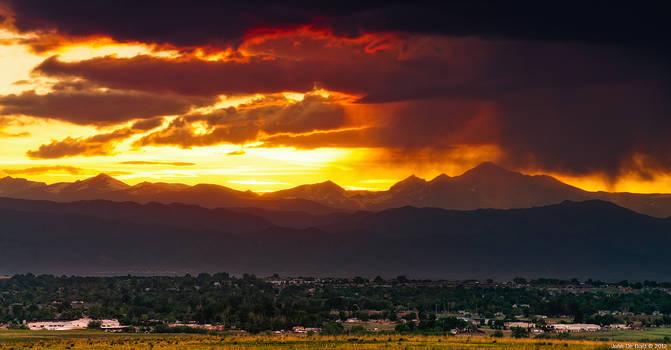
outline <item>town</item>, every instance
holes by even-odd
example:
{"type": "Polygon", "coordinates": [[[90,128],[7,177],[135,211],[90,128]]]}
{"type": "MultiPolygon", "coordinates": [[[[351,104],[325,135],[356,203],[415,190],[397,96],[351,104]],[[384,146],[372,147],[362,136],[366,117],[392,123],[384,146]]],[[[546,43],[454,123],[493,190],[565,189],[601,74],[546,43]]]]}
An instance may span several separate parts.
{"type": "Polygon", "coordinates": [[[0,279],[0,327],[7,329],[51,330],[96,329],[107,332],[198,333],[225,332],[231,334],[257,333],[288,334],[340,334],[413,333],[463,336],[559,338],[593,336],[608,337],[609,332],[638,331],[646,329],[664,329],[671,326],[671,284],[652,281],[609,283],[591,280],[524,279],[519,277],[511,281],[476,280],[454,281],[416,280],[401,276],[393,278],[292,278],[275,275],[264,278],[248,275],[236,277],[223,273],[203,274],[197,276],[111,277],[96,277],[15,275],[0,279]]]}

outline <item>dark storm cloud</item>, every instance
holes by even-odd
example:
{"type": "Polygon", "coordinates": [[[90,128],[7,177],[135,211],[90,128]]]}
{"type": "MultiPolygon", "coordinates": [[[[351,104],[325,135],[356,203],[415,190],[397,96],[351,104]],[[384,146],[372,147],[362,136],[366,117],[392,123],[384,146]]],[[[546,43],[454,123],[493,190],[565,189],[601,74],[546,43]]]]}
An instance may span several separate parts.
{"type": "Polygon", "coordinates": [[[127,58],[103,57],[68,63],[52,57],[37,67],[34,73],[66,80],[74,78],[113,89],[204,98],[222,94],[248,94],[311,90],[313,86],[361,96],[360,104],[372,104],[377,111],[371,122],[353,126],[343,122],[331,111],[319,118],[297,119],[283,118],[273,127],[265,113],[261,118],[242,110],[222,110],[207,116],[187,115],[174,119],[170,125],[141,139],[139,144],[191,146],[246,142],[262,138],[267,146],[292,145],[301,148],[334,147],[378,147],[394,149],[396,154],[439,153],[459,145],[496,145],[502,150],[502,164],[574,174],[602,173],[615,178],[623,171],[633,171],[647,179],[659,171],[671,170],[671,105],[668,27],[665,10],[648,6],[602,1],[533,2],[529,1],[415,2],[370,2],[352,6],[342,3],[225,4],[221,2],[184,3],[180,2],[49,2],[27,0],[13,2],[16,26],[22,30],[56,30],[65,36],[109,35],[117,39],[187,46],[209,45],[222,46],[245,44],[253,56],[213,62],[192,58],[162,58],[146,56],[127,58]],[[269,29],[293,29],[306,25],[329,32],[321,45],[295,45],[290,35],[285,43],[270,37],[255,48],[245,38],[267,35],[269,29]],[[364,34],[393,32],[391,50],[383,39],[363,48],[350,45],[345,39],[362,38],[364,34]],[[388,113],[380,108],[393,103],[403,105],[388,113]],[[196,123],[206,123],[206,132],[196,132],[196,123]],[[335,131],[344,127],[362,127],[357,130],[335,131]],[[285,133],[304,133],[313,129],[319,133],[296,135],[285,133]]]}
{"type": "Polygon", "coordinates": [[[268,60],[261,57],[252,57],[249,62],[217,62],[194,59],[173,60],[149,56],[137,56],[130,58],[117,58],[109,56],[76,62],[62,62],[55,56],[46,60],[36,67],[34,71],[48,76],[65,78],[78,77],[112,88],[141,90],[162,93],[172,93],[185,95],[212,96],[219,94],[244,94],[267,93],[282,91],[306,91],[312,88],[316,77],[309,74],[315,71],[316,67],[301,67],[301,62],[276,59],[268,60]]]}
{"type": "MultiPolygon", "coordinates": [[[[63,62],[54,56],[44,61],[34,69],[35,74],[64,79],[80,78],[99,85],[117,89],[130,89],[156,93],[168,93],[206,97],[222,94],[249,94],[288,91],[308,91],[316,85],[331,90],[363,95],[362,102],[375,103],[442,97],[491,98],[507,92],[547,86],[571,88],[585,84],[606,83],[635,79],[658,79],[666,74],[667,66],[641,55],[623,52],[614,48],[593,48],[575,44],[532,44],[516,42],[490,42],[473,39],[454,39],[433,38],[425,40],[411,40],[405,43],[405,52],[390,50],[373,54],[365,53],[353,46],[345,55],[339,50],[328,58],[291,59],[279,57],[270,59],[266,56],[253,56],[245,61],[205,61],[198,59],[174,59],[145,56],[127,58],[103,57],[75,62],[63,62]],[[400,53],[408,56],[399,60],[400,53]]],[[[320,47],[328,53],[332,48],[320,47]]]]}
{"type": "Polygon", "coordinates": [[[323,147],[376,147],[394,149],[398,152],[410,154],[430,150],[440,152],[461,144],[472,145],[492,144],[498,142],[498,121],[495,108],[491,103],[478,100],[464,100],[429,99],[405,103],[370,121],[375,125],[361,128],[321,132],[302,135],[273,135],[263,138],[264,147],[289,146],[307,149],[323,147]]]}
{"type": "Polygon", "coordinates": [[[436,158],[458,145],[496,145],[503,152],[498,162],[512,168],[542,170],[574,175],[601,174],[612,180],[625,173],[638,175],[641,179],[651,179],[658,173],[671,170],[671,104],[668,99],[668,91],[656,86],[619,84],[590,86],[569,91],[547,88],[512,93],[493,101],[433,99],[408,102],[404,106],[378,120],[379,125],[358,130],[349,130],[299,135],[280,135],[264,138],[264,147],[286,146],[307,149],[323,147],[378,147],[391,150],[399,162],[419,154],[434,154],[436,158]]]}
{"type": "Polygon", "coordinates": [[[109,35],[118,40],[170,44],[181,46],[198,46],[210,44],[227,45],[239,43],[246,32],[260,26],[272,28],[284,28],[308,23],[318,11],[289,6],[281,3],[263,2],[252,5],[222,1],[119,1],[70,1],[57,4],[50,1],[9,1],[15,16],[15,26],[21,31],[57,31],[63,34],[72,36],[109,35]]]}
{"type": "Polygon", "coordinates": [[[549,89],[532,90],[511,96],[499,102],[500,134],[500,144],[506,148],[506,162],[513,165],[574,174],[603,173],[613,179],[623,172],[633,172],[643,178],[650,179],[655,173],[671,170],[671,104],[669,86],[650,83],[627,83],[587,86],[571,90],[549,89]]]}
{"type": "MultiPolygon", "coordinates": [[[[293,90],[306,91],[316,82],[326,89],[362,95],[361,103],[383,106],[390,102],[404,101],[407,106],[389,115],[380,111],[373,128],[358,132],[272,137],[267,139],[267,145],[290,144],[307,148],[332,146],[351,147],[381,147],[399,149],[406,153],[431,151],[440,152],[457,144],[497,144],[505,152],[505,163],[522,168],[536,168],[574,174],[603,173],[615,177],[622,171],[633,170],[643,176],[650,176],[645,172],[671,169],[668,162],[669,96],[668,66],[647,56],[615,48],[593,47],[584,44],[495,42],[472,39],[449,39],[433,38],[409,51],[414,53],[400,60],[396,52],[354,53],[350,56],[338,55],[331,60],[258,59],[245,62],[208,62],[197,60],[174,60],[144,56],[125,58],[106,57],[71,63],[51,58],[35,69],[41,74],[64,78],[81,78],[103,86],[143,90],[149,93],[173,93],[209,96],[221,93],[249,93],[293,90]],[[632,163],[633,157],[642,155],[646,165],[632,163]]],[[[190,147],[223,143],[244,143],[258,138],[261,131],[270,134],[283,131],[266,124],[243,123],[239,111],[230,115],[224,110],[207,117],[177,118],[168,129],[158,131],[142,139],[139,144],[166,144],[190,147]],[[192,124],[197,119],[211,123],[209,132],[202,134],[195,134],[192,124]],[[217,115],[230,123],[214,124],[217,115]]],[[[311,118],[297,124],[326,122],[313,130],[339,129],[344,126],[336,119],[311,118]]],[[[300,133],[308,130],[288,125],[287,118],[281,118],[284,132],[300,133]]]]}
{"type": "Polygon", "coordinates": [[[186,113],[192,106],[203,105],[213,102],[212,99],[150,94],[141,92],[125,91],[62,91],[58,90],[42,95],[38,94],[34,91],[29,91],[16,94],[0,96],[0,115],[25,115],[34,117],[55,119],[81,125],[101,125],[118,123],[140,118],[151,118],[156,116],[186,113]]]}
{"type": "Polygon", "coordinates": [[[288,29],[308,25],[320,28],[329,28],[338,35],[352,37],[371,32],[391,32],[531,40],[572,41],[629,45],[668,50],[668,41],[665,35],[669,28],[666,12],[650,4],[635,4],[631,2],[596,1],[500,1],[486,0],[461,2],[411,1],[322,2],[291,1],[287,2],[264,1],[242,2],[202,1],[188,2],[176,0],[166,1],[121,1],[81,0],[58,2],[43,0],[10,0],[15,26],[22,31],[55,31],[70,36],[109,35],[118,40],[170,44],[179,46],[236,45],[251,31],[262,29],[288,29]]]}

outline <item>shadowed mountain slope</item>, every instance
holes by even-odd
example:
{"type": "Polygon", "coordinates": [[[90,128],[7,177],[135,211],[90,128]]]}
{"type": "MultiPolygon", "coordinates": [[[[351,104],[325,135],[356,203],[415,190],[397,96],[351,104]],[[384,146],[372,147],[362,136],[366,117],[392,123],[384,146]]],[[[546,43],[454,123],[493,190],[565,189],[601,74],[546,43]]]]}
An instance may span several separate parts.
{"type": "Polygon", "coordinates": [[[64,203],[48,201],[42,201],[0,198],[0,210],[14,210],[28,212],[62,214],[75,214],[91,216],[97,218],[118,221],[125,221],[151,225],[155,224],[172,227],[194,229],[223,230],[230,233],[240,233],[256,231],[275,226],[266,220],[258,216],[222,208],[210,209],[197,206],[178,203],[164,204],[153,202],[142,204],[131,202],[118,202],[99,200],[68,202],[64,203]]]}
{"type": "Polygon", "coordinates": [[[254,215],[235,212],[240,217],[235,221],[230,212],[186,206],[102,202],[54,203],[3,200],[0,212],[3,228],[0,232],[0,275],[22,272],[72,274],[176,273],[210,271],[227,271],[235,273],[336,276],[367,275],[395,276],[401,274],[420,277],[443,278],[511,278],[515,276],[542,277],[621,279],[664,279],[671,273],[671,221],[642,215],[604,201],[566,202],[549,206],[525,209],[460,211],[431,208],[404,207],[377,212],[340,213],[334,217],[322,216],[319,227],[298,229],[273,226],[254,215]]]}

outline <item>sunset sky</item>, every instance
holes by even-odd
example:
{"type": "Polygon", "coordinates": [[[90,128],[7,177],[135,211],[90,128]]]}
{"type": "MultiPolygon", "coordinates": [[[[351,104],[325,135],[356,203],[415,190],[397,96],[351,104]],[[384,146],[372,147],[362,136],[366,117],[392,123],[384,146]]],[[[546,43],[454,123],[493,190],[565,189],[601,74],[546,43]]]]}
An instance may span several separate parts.
{"type": "Polygon", "coordinates": [[[158,1],[0,1],[0,176],[22,177],[49,183],[78,180],[104,172],[130,184],[148,181],[219,184],[242,190],[267,191],[329,180],[351,189],[384,189],[412,173],[429,179],[443,172],[454,176],[486,160],[529,174],[547,173],[583,189],[642,192],[671,192],[671,58],[665,13],[606,2],[474,2],[437,5],[419,2],[371,2],[364,5],[255,2],[254,7],[243,3],[158,1]]]}

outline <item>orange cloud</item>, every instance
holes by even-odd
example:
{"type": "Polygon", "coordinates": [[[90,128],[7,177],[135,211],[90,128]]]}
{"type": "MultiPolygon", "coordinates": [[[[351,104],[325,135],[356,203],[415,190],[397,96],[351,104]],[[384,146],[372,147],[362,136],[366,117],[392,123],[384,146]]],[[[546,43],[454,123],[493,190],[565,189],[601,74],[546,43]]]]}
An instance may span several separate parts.
{"type": "Polygon", "coordinates": [[[51,159],[78,156],[105,156],[114,154],[114,150],[117,144],[127,138],[138,133],[145,132],[155,128],[161,125],[162,118],[155,118],[153,119],[137,121],[130,127],[118,129],[108,133],[98,134],[90,137],[80,138],[74,138],[70,137],[60,140],[53,140],[51,143],[42,145],[36,150],[30,150],[25,154],[31,158],[46,159],[51,159]]]}
{"type": "Polygon", "coordinates": [[[158,145],[176,145],[183,148],[221,144],[225,143],[236,144],[242,144],[256,141],[261,134],[299,133],[340,128],[348,123],[344,108],[336,101],[329,98],[307,93],[301,101],[293,102],[280,95],[268,96],[255,100],[251,103],[222,109],[206,114],[192,114],[183,116],[173,120],[167,127],[145,136],[136,142],[135,146],[158,145]]]}
{"type": "Polygon", "coordinates": [[[91,90],[87,83],[80,89],[71,89],[72,84],[64,88],[57,86],[55,91],[45,94],[38,94],[34,91],[29,91],[18,94],[0,96],[0,115],[23,115],[42,118],[56,119],[82,125],[108,125],[140,118],[152,118],[158,116],[178,114],[184,113],[194,106],[200,106],[212,103],[214,99],[197,99],[171,95],[162,95],[129,91],[101,91],[91,90]]]}
{"type": "Polygon", "coordinates": [[[48,172],[57,171],[65,172],[72,175],[79,175],[85,173],[84,169],[78,167],[70,166],[54,165],[56,166],[44,166],[32,167],[20,169],[7,169],[1,170],[5,173],[9,175],[28,175],[43,174],[48,172]]]}
{"type": "MultiPolygon", "coordinates": [[[[571,175],[601,173],[613,181],[623,174],[649,180],[670,169],[669,150],[668,50],[655,46],[665,41],[623,30],[615,18],[627,18],[628,12],[616,7],[609,26],[591,27],[593,20],[569,25],[562,16],[542,21],[514,17],[497,6],[485,8],[453,5],[416,7],[412,4],[366,5],[362,7],[333,8],[322,4],[256,7],[243,4],[234,8],[216,4],[199,8],[134,8],[132,12],[111,3],[104,6],[125,25],[93,19],[108,13],[83,6],[15,1],[16,30],[36,36],[34,47],[65,47],[78,42],[133,42],[174,48],[178,56],[160,57],[150,54],[127,57],[104,56],[76,61],[51,57],[35,68],[34,74],[57,81],[48,95],[28,92],[0,97],[1,114],[23,114],[84,124],[113,125],[130,120],[168,114],[178,116],[167,127],[142,137],[135,145],[174,145],[185,148],[231,143],[263,142],[263,147],[288,146],[307,149],[328,147],[385,149],[396,160],[435,158],[458,147],[496,146],[502,165],[519,169],[536,169],[571,175]],[[282,92],[306,92],[318,87],[358,97],[355,101],[288,101],[273,96],[282,92]],[[210,105],[221,93],[227,96],[265,94],[266,98],[255,103],[212,112],[192,113],[190,108],[210,105]],[[181,24],[179,33],[154,21],[159,19],[181,24]],[[351,113],[354,104],[371,110],[364,116],[351,113]],[[494,17],[497,21],[466,21],[494,17]]],[[[112,154],[116,143],[129,137],[121,131],[89,138],[69,138],[46,145],[28,155],[112,154]]]]}

